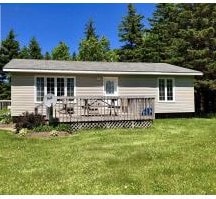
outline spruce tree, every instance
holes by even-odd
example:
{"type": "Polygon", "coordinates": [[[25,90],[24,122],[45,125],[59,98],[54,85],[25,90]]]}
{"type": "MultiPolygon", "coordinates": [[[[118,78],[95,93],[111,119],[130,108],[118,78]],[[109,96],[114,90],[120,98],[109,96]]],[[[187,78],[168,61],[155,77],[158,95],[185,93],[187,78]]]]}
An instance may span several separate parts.
{"type": "Polygon", "coordinates": [[[72,61],[77,61],[77,56],[75,52],[73,52],[72,57],[71,56],[72,61]]]}
{"type": "Polygon", "coordinates": [[[29,58],[32,59],[42,59],[43,57],[41,51],[40,45],[39,44],[35,37],[33,37],[30,41],[28,48],[29,52],[29,58]]]}
{"type": "Polygon", "coordinates": [[[68,60],[70,59],[70,55],[69,48],[66,44],[67,43],[62,42],[58,42],[60,43],[52,50],[52,59],[55,60],[68,60]]]}
{"type": "Polygon", "coordinates": [[[20,48],[19,47],[19,43],[16,39],[16,36],[13,30],[10,30],[5,40],[2,41],[0,47],[0,100],[5,99],[10,99],[10,79],[4,71],[2,70],[5,64],[7,64],[11,59],[19,57],[18,56],[20,48]]]}
{"type": "Polygon", "coordinates": [[[79,53],[76,59],[82,61],[114,61],[118,55],[114,56],[115,52],[110,52],[110,44],[107,38],[104,37],[104,36],[100,38],[96,34],[96,30],[95,28],[92,20],[90,20],[87,24],[85,28],[84,35],[86,36],[82,40],[79,45],[79,53]]]}
{"type": "Polygon", "coordinates": [[[195,87],[196,89],[196,110],[206,112],[216,111],[216,66],[215,62],[216,52],[216,23],[215,19],[216,13],[216,4],[197,4],[191,3],[189,4],[158,4],[151,20],[152,29],[151,27],[149,38],[145,39],[145,53],[149,53],[147,57],[149,60],[153,57],[157,58],[159,62],[165,62],[202,71],[205,75],[201,77],[196,77],[195,87]]]}
{"type": "Polygon", "coordinates": [[[128,12],[126,16],[124,17],[119,26],[119,33],[120,41],[123,42],[123,45],[119,51],[120,61],[130,61],[134,62],[137,61],[141,61],[141,49],[143,44],[144,28],[142,21],[145,17],[137,13],[135,8],[133,4],[129,4],[128,7],[128,12]]]}
{"type": "Polygon", "coordinates": [[[216,13],[216,4],[190,4],[186,5],[184,4],[180,4],[179,7],[181,10],[182,15],[179,16],[179,19],[181,27],[179,31],[179,36],[183,38],[188,44],[187,50],[185,56],[185,66],[196,70],[200,70],[204,72],[204,76],[197,78],[196,84],[196,96],[202,98],[197,100],[202,102],[198,108],[198,110],[205,112],[216,112],[216,61],[216,23],[215,19],[216,13]],[[190,18],[189,23],[185,22],[190,18]]]}
{"type": "Polygon", "coordinates": [[[91,18],[87,23],[85,27],[85,31],[84,32],[86,41],[87,40],[88,40],[92,37],[97,39],[98,37],[96,33],[95,26],[94,27],[94,22],[91,18]]]}
{"type": "Polygon", "coordinates": [[[19,54],[19,58],[22,59],[29,59],[30,57],[29,53],[29,49],[25,46],[23,46],[23,49],[22,47],[19,54]]]}
{"type": "Polygon", "coordinates": [[[44,56],[44,59],[47,60],[51,60],[51,56],[49,52],[46,52],[44,56]]]}
{"type": "MultiPolygon", "coordinates": [[[[178,57],[177,56],[177,51],[182,49],[181,48],[182,46],[184,49],[184,44],[180,43],[179,48],[180,49],[172,49],[171,45],[172,45],[173,40],[176,36],[176,34],[178,30],[178,24],[176,20],[176,19],[178,15],[178,9],[177,4],[166,4],[162,3],[164,4],[158,4],[157,3],[155,12],[153,14],[153,18],[149,20],[150,22],[151,28],[150,32],[147,36],[144,41],[145,57],[147,61],[160,62],[170,62],[170,59],[178,57]]],[[[175,64],[174,60],[171,64],[175,64]]],[[[173,42],[177,45],[178,42],[173,42]]]]}
{"type": "Polygon", "coordinates": [[[19,43],[16,39],[16,36],[13,30],[10,30],[6,38],[6,39],[1,42],[0,51],[0,72],[2,72],[2,69],[4,65],[8,63],[11,59],[16,58],[18,57],[19,51],[20,50],[19,43]]]}

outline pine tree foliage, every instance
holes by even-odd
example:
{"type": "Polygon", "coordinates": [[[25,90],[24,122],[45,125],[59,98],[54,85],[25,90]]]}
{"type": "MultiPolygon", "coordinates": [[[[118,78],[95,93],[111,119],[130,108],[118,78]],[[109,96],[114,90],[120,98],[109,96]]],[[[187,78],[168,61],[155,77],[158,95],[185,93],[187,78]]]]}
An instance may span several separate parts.
{"type": "Polygon", "coordinates": [[[47,60],[51,60],[52,59],[50,53],[48,52],[46,52],[44,56],[44,59],[47,60]]]}
{"type": "Polygon", "coordinates": [[[33,38],[31,39],[28,47],[29,54],[29,58],[32,59],[42,59],[43,57],[41,52],[41,48],[38,42],[35,37],[31,37],[33,38]]]}
{"type": "Polygon", "coordinates": [[[110,48],[110,44],[108,39],[103,36],[104,37],[99,38],[99,37],[96,33],[96,31],[92,20],[90,20],[87,24],[84,32],[85,36],[84,40],[83,38],[79,45],[79,53],[77,57],[77,60],[84,61],[116,61],[118,60],[118,56],[115,51],[111,51],[110,48]]]}
{"type": "Polygon", "coordinates": [[[0,47],[0,100],[3,99],[10,99],[10,79],[6,73],[2,71],[4,65],[8,63],[11,59],[19,57],[18,56],[20,48],[19,47],[19,43],[16,39],[16,36],[13,30],[10,30],[5,40],[2,41],[0,47]]]}
{"type": "Polygon", "coordinates": [[[19,51],[20,50],[19,43],[16,39],[16,36],[13,30],[10,30],[6,38],[6,39],[1,42],[0,51],[0,71],[2,71],[3,66],[11,60],[11,59],[16,58],[18,57],[19,51]]]}
{"type": "Polygon", "coordinates": [[[185,44],[181,43],[181,40],[177,41],[177,40],[174,41],[171,39],[176,37],[176,33],[178,30],[178,23],[176,22],[176,18],[178,15],[178,11],[177,4],[157,4],[156,9],[157,10],[153,13],[153,17],[150,21],[151,28],[150,33],[146,39],[144,43],[145,49],[146,49],[145,56],[146,59],[150,59],[150,61],[159,62],[168,62],[169,59],[178,57],[178,52],[179,48],[184,47],[184,45],[185,44]],[[173,42],[177,45],[174,46],[178,48],[172,49],[172,42],[173,42]]]}
{"type": "Polygon", "coordinates": [[[136,10],[133,4],[129,4],[128,7],[128,11],[127,16],[123,17],[123,19],[120,25],[119,26],[119,33],[120,41],[125,43],[123,46],[123,48],[133,49],[134,48],[137,46],[141,45],[143,40],[143,36],[144,26],[142,22],[144,16],[140,15],[136,13],[136,10]]]}
{"type": "Polygon", "coordinates": [[[85,31],[84,32],[86,40],[89,40],[92,36],[94,38],[98,38],[98,36],[97,36],[95,27],[93,19],[90,19],[87,23],[85,27],[85,31]]]}
{"type": "Polygon", "coordinates": [[[71,60],[72,58],[72,61],[77,61],[77,57],[76,52],[73,52],[72,56],[71,60]]]}
{"type": "Polygon", "coordinates": [[[142,22],[143,18],[145,17],[137,13],[135,8],[133,4],[129,4],[128,7],[128,12],[126,16],[124,17],[119,26],[119,37],[121,42],[123,42],[123,45],[119,51],[120,61],[129,61],[134,62],[141,61],[142,46],[143,42],[144,32],[144,26],[142,22]]]}
{"type": "Polygon", "coordinates": [[[20,59],[29,59],[30,57],[29,53],[29,49],[25,46],[23,46],[20,51],[19,56],[20,59]]]}
{"type": "Polygon", "coordinates": [[[117,61],[115,60],[117,56],[113,56],[114,52],[111,53],[110,51],[109,42],[105,37],[100,38],[102,39],[93,38],[95,37],[91,37],[87,40],[85,39],[81,41],[79,48],[79,54],[78,59],[82,61],[117,61]]]}
{"type": "Polygon", "coordinates": [[[52,50],[52,59],[55,60],[70,60],[70,55],[69,48],[66,43],[62,42],[58,42],[60,43],[52,50]]]}
{"type": "Polygon", "coordinates": [[[216,4],[195,4],[191,3],[189,4],[158,4],[155,12],[150,22],[151,22],[152,27],[150,31],[150,35],[151,39],[147,39],[144,43],[149,54],[146,53],[146,58],[152,58],[161,62],[165,62],[193,69],[202,71],[205,76],[199,77],[195,83],[196,93],[199,102],[196,104],[201,107],[197,109],[208,112],[211,111],[216,111],[216,66],[215,62],[216,58],[216,4]]]}

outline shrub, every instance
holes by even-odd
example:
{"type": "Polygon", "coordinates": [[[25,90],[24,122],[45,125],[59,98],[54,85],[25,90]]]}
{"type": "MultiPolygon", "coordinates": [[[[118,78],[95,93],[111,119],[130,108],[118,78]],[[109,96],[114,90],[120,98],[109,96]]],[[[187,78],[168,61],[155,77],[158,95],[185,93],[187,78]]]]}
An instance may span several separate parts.
{"type": "Polygon", "coordinates": [[[70,133],[72,133],[72,130],[71,125],[67,124],[60,124],[56,126],[55,129],[55,130],[60,131],[64,131],[70,133]]]}
{"type": "Polygon", "coordinates": [[[50,126],[46,124],[44,125],[40,125],[33,128],[33,131],[36,132],[49,132],[53,130],[55,128],[52,126],[50,126]]]}
{"type": "Polygon", "coordinates": [[[23,115],[18,117],[14,119],[15,124],[16,123],[15,127],[18,134],[19,132],[22,128],[33,129],[35,127],[45,124],[46,121],[45,120],[44,116],[37,114],[25,112],[24,114],[23,112],[23,115]]]}
{"type": "Polygon", "coordinates": [[[30,131],[26,128],[22,128],[19,133],[19,136],[23,136],[22,137],[26,136],[29,132],[30,131]]]}
{"type": "Polygon", "coordinates": [[[0,124],[8,124],[12,122],[10,110],[5,108],[1,110],[0,111],[0,124]]]}
{"type": "Polygon", "coordinates": [[[54,130],[53,129],[50,133],[50,137],[51,136],[55,137],[58,136],[58,131],[54,130]]]}
{"type": "Polygon", "coordinates": [[[46,125],[47,124],[43,125],[40,125],[33,128],[33,131],[36,132],[49,132],[54,131],[54,130],[59,132],[62,131],[70,133],[72,133],[72,129],[70,125],[68,124],[63,124],[53,125],[55,126],[51,125],[46,125]]]}

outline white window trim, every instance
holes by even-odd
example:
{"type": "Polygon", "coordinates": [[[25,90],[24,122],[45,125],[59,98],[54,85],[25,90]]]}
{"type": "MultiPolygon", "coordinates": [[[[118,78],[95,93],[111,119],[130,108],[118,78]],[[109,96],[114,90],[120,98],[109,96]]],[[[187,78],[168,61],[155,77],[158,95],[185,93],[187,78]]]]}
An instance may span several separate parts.
{"type": "Polygon", "coordinates": [[[118,96],[118,77],[109,77],[105,76],[107,77],[103,77],[103,95],[106,96],[118,96]],[[106,94],[105,83],[107,80],[114,80],[116,83],[116,92],[113,94],[106,94]]]}
{"type": "Polygon", "coordinates": [[[64,78],[64,96],[67,96],[67,78],[73,78],[74,80],[74,96],[76,96],[76,77],[74,76],[52,76],[36,75],[38,76],[34,76],[34,103],[42,103],[42,101],[37,101],[37,96],[36,83],[36,79],[39,77],[44,78],[44,95],[47,95],[47,78],[54,78],[54,84],[55,88],[54,86],[55,95],[57,95],[57,78],[64,78]]]}
{"type": "Polygon", "coordinates": [[[175,86],[175,78],[164,77],[160,77],[159,79],[158,77],[157,84],[157,88],[158,102],[163,103],[171,103],[175,102],[175,89],[176,91],[175,86]],[[172,79],[173,85],[173,100],[167,100],[167,79],[172,79]],[[159,89],[159,80],[162,80],[160,79],[165,80],[165,100],[160,100],[159,89]]]}

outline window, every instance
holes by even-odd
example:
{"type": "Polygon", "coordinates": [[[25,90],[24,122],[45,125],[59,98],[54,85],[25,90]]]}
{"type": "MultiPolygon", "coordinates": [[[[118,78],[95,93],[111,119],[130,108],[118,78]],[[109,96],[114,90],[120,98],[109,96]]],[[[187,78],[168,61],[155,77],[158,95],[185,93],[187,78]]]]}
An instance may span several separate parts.
{"type": "Polygon", "coordinates": [[[38,77],[36,79],[36,97],[37,95],[36,100],[38,101],[42,101],[44,96],[44,78],[38,77]]]}
{"type": "Polygon", "coordinates": [[[165,99],[165,79],[159,79],[159,99],[160,101],[164,101],[165,99]]]}
{"type": "Polygon", "coordinates": [[[171,79],[167,79],[167,100],[169,101],[173,101],[173,80],[171,79]]]}
{"type": "Polygon", "coordinates": [[[64,78],[57,78],[57,96],[64,96],[64,89],[65,87],[64,82],[64,78]]]}
{"type": "Polygon", "coordinates": [[[55,79],[53,78],[47,78],[47,94],[51,94],[49,93],[54,94],[55,94],[55,79]]]}
{"type": "Polygon", "coordinates": [[[74,96],[74,78],[67,78],[67,96],[71,96],[69,97],[74,96]]]}
{"type": "Polygon", "coordinates": [[[117,89],[118,83],[118,79],[114,77],[104,77],[104,94],[107,96],[117,95],[117,89]]]}
{"type": "Polygon", "coordinates": [[[39,102],[43,101],[44,95],[51,93],[57,96],[66,96],[73,97],[75,92],[74,92],[75,78],[69,77],[71,78],[57,77],[36,77],[35,81],[36,89],[36,96],[35,98],[37,102],[39,102]]]}
{"type": "Polygon", "coordinates": [[[174,79],[170,79],[162,78],[164,79],[159,79],[159,101],[174,101],[174,79]]]}

